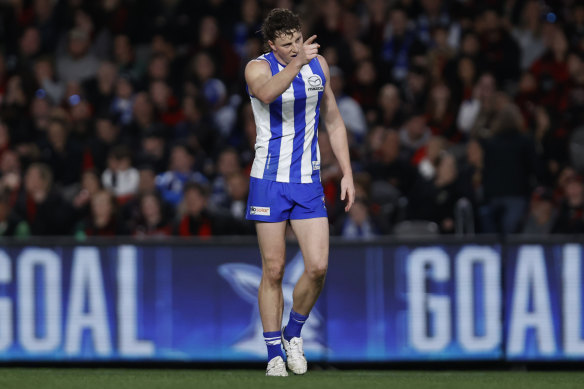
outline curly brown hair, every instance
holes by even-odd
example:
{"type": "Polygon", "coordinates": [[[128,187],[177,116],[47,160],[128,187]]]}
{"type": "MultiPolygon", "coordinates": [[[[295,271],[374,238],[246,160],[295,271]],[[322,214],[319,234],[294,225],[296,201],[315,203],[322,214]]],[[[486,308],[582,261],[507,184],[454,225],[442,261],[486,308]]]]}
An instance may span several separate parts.
{"type": "Polygon", "coordinates": [[[301,31],[301,24],[298,15],[287,9],[277,8],[271,10],[264,21],[261,30],[263,36],[266,49],[269,49],[268,41],[274,42],[276,38],[282,35],[291,35],[296,31],[301,31]]]}

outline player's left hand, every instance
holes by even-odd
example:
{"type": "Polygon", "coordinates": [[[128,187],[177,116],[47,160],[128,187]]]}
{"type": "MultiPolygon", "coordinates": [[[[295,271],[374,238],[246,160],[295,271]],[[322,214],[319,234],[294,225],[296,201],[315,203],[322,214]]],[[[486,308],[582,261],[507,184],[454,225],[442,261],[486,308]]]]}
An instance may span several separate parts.
{"type": "Polygon", "coordinates": [[[340,197],[342,201],[346,201],[345,212],[349,211],[353,204],[355,199],[355,190],[352,176],[344,176],[341,180],[341,193],[340,197]]]}

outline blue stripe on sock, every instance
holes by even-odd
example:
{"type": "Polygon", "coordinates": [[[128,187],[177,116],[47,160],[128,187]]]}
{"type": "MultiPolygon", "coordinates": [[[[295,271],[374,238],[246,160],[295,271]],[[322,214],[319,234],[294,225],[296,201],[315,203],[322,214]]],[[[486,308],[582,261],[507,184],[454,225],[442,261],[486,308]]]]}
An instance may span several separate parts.
{"type": "Polygon", "coordinates": [[[308,315],[302,315],[292,310],[291,309],[289,321],[284,331],[284,338],[288,341],[294,337],[300,337],[301,331],[304,324],[308,318],[308,315]]]}
{"type": "Polygon", "coordinates": [[[284,357],[281,346],[281,331],[273,331],[271,332],[265,332],[263,333],[265,340],[268,352],[268,361],[278,356],[284,357]]]}

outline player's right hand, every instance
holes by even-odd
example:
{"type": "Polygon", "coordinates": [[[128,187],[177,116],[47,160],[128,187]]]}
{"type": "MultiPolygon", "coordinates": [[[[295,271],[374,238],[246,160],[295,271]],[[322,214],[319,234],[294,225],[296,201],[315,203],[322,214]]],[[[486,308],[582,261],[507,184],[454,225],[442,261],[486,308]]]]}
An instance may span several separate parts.
{"type": "Polygon", "coordinates": [[[311,60],[317,57],[318,53],[319,44],[314,42],[317,36],[313,35],[305,41],[304,41],[301,49],[297,55],[298,60],[300,61],[302,65],[308,64],[311,60]]]}

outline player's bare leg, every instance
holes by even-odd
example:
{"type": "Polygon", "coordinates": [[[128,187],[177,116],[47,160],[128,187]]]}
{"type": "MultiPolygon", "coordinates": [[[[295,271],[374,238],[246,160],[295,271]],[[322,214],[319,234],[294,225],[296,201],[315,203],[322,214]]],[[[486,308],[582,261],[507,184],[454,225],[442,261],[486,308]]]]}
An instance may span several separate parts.
{"type": "Polygon", "coordinates": [[[291,220],[292,227],[297,237],[304,259],[305,270],[298,281],[293,292],[293,306],[289,322],[283,333],[282,342],[287,355],[287,367],[296,374],[304,374],[307,370],[307,362],[303,350],[303,341],[300,335],[301,328],[317,300],[323,288],[328,264],[329,236],[328,219],[324,217],[309,219],[291,220]]]}
{"type": "Polygon", "coordinates": [[[282,282],[285,266],[285,234],[286,222],[270,223],[257,222],[256,228],[262,260],[262,276],[259,288],[258,295],[259,309],[264,331],[277,331],[281,329],[281,323],[283,307],[282,282]]]}
{"type": "Polygon", "coordinates": [[[293,294],[293,310],[303,315],[308,315],[316,302],[324,285],[325,278],[328,265],[329,241],[329,227],[327,218],[320,218],[291,220],[292,227],[296,235],[303,255],[305,268],[304,272],[296,284],[293,294]]]}
{"type": "Polygon", "coordinates": [[[268,367],[265,375],[276,376],[288,376],[282,356],[282,352],[280,347],[281,327],[283,308],[282,282],[285,268],[285,236],[286,222],[269,223],[257,222],[256,228],[262,260],[262,276],[258,292],[258,303],[264,331],[264,335],[268,349],[268,367]]]}

